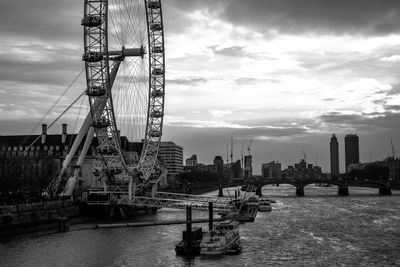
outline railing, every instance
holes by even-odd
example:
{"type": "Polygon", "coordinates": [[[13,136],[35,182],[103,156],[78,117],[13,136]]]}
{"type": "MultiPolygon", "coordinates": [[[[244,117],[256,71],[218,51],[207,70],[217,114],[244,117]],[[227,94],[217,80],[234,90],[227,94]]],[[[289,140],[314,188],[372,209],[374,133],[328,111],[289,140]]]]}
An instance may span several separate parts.
{"type": "MultiPolygon", "coordinates": [[[[147,207],[168,208],[185,209],[188,205],[192,207],[192,209],[201,210],[208,210],[209,204],[208,199],[196,199],[198,200],[192,199],[193,200],[187,199],[184,200],[182,199],[154,198],[148,197],[134,197],[130,200],[128,196],[124,196],[118,200],[118,204],[127,205],[132,205],[140,207],[147,207]]],[[[214,211],[228,211],[234,208],[228,203],[214,203],[214,211]]]]}

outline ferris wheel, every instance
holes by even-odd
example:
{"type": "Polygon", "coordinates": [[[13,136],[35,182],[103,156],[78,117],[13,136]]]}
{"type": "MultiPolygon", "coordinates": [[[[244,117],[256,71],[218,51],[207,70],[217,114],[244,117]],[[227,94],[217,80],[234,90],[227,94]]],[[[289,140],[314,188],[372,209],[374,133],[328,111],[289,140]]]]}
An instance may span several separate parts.
{"type": "Polygon", "coordinates": [[[90,130],[95,133],[98,141],[97,152],[100,157],[95,170],[107,183],[120,184],[125,184],[133,178],[142,183],[150,180],[155,167],[162,131],[164,111],[165,79],[164,39],[161,0],[85,0],[84,16],[81,22],[84,29],[84,51],[82,59],[85,63],[87,88],[86,93],[89,100],[91,120],[90,130]],[[139,157],[128,159],[124,152],[120,136],[126,136],[130,142],[143,142],[143,147],[139,157]]]}

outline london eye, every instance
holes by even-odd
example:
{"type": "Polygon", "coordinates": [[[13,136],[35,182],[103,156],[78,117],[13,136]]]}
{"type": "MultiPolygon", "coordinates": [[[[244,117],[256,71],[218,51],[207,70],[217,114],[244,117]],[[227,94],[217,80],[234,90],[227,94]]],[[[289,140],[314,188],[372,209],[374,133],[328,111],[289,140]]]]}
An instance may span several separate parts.
{"type": "Polygon", "coordinates": [[[151,181],[155,166],[161,138],[164,113],[165,77],[164,39],[161,0],[85,0],[84,9],[84,16],[81,22],[83,27],[84,51],[82,58],[84,62],[86,71],[86,94],[89,100],[90,112],[90,125],[88,125],[88,136],[95,134],[98,142],[96,151],[99,156],[94,172],[99,176],[105,187],[110,186],[122,186],[131,183],[143,183],[151,181]],[[140,156],[132,159],[127,159],[121,145],[121,136],[126,136],[130,141],[143,143],[140,156]]]}

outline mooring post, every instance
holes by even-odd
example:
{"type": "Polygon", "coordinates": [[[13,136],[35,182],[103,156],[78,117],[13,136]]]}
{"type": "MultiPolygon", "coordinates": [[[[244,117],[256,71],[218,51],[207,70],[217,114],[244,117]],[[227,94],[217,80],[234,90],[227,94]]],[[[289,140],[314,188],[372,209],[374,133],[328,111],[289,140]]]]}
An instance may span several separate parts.
{"type": "Polygon", "coordinates": [[[67,223],[68,219],[67,217],[59,217],[57,218],[58,226],[58,232],[66,232],[70,229],[69,228],[67,223]]]}
{"type": "Polygon", "coordinates": [[[304,187],[300,187],[296,188],[296,195],[299,196],[304,196],[304,187]]]}
{"type": "Polygon", "coordinates": [[[338,195],[343,196],[348,196],[349,194],[348,187],[346,186],[342,186],[344,187],[339,187],[338,190],[338,195]]]}
{"type": "Polygon", "coordinates": [[[189,255],[191,254],[192,242],[192,209],[190,205],[188,205],[186,209],[186,236],[187,250],[187,254],[189,255]]]}
{"type": "Polygon", "coordinates": [[[223,197],[223,190],[222,185],[220,185],[219,190],[218,197],[223,197]]]}
{"type": "Polygon", "coordinates": [[[209,229],[210,233],[213,228],[213,203],[211,202],[209,202],[209,229]]]}
{"type": "Polygon", "coordinates": [[[262,188],[260,184],[259,183],[257,188],[256,192],[257,190],[256,194],[260,197],[262,196],[262,188]]]}
{"type": "Polygon", "coordinates": [[[385,188],[381,187],[379,189],[379,194],[382,195],[392,195],[391,188],[383,187],[385,188]]]}

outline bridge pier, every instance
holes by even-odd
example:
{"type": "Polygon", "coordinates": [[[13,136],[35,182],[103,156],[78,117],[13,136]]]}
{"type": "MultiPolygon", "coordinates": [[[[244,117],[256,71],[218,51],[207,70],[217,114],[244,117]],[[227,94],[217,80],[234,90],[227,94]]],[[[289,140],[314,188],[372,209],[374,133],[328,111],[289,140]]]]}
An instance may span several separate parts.
{"type": "Polygon", "coordinates": [[[259,185],[256,190],[256,196],[257,194],[260,198],[262,195],[262,189],[260,188],[263,188],[259,185]]]}
{"type": "Polygon", "coordinates": [[[382,195],[392,195],[391,188],[383,187],[385,188],[379,188],[379,194],[382,195]]]}
{"type": "Polygon", "coordinates": [[[304,196],[304,187],[296,187],[296,195],[299,196],[304,196]]]}
{"type": "Polygon", "coordinates": [[[338,195],[343,196],[348,196],[349,194],[348,188],[347,186],[345,187],[338,187],[338,195]]]}

